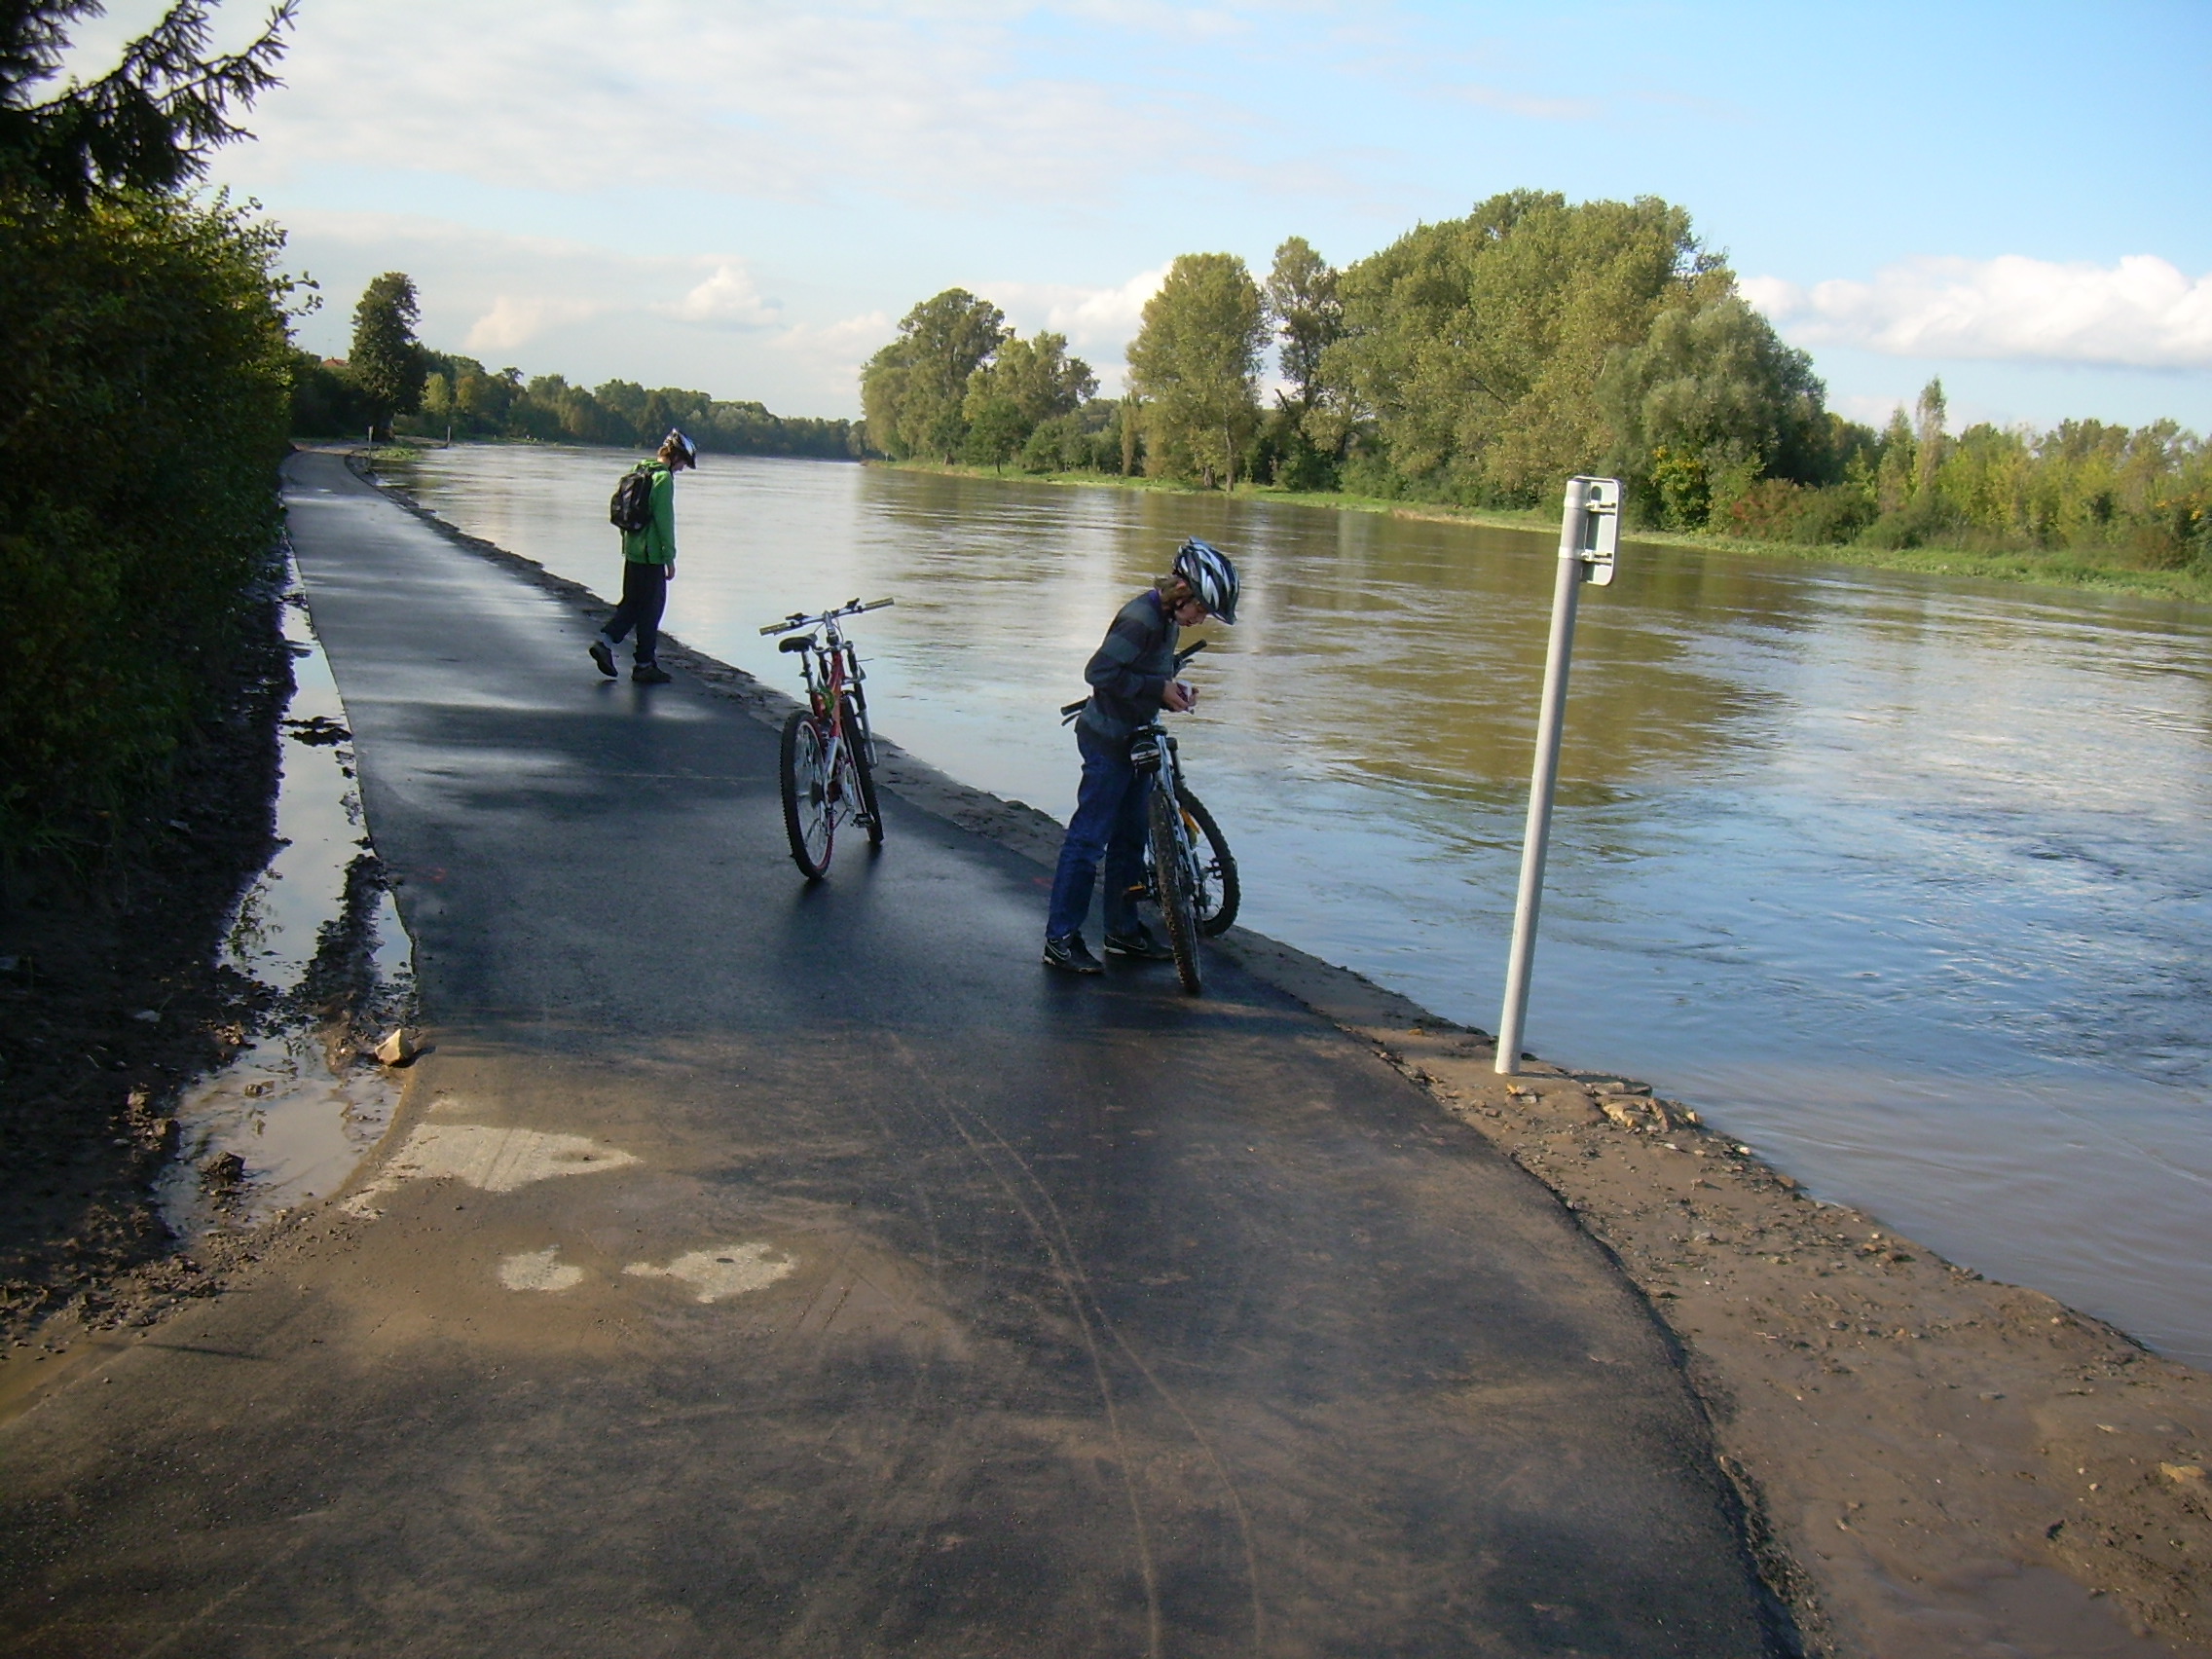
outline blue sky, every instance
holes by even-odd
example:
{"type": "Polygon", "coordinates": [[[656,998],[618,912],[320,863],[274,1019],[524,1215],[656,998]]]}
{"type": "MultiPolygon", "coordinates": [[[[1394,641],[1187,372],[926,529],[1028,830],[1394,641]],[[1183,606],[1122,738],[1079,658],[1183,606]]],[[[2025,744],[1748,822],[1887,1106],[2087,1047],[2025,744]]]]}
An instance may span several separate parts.
{"type": "MultiPolygon", "coordinates": [[[[1176,253],[1225,248],[1264,269],[1282,237],[1300,233],[1341,265],[1499,190],[1528,185],[1580,198],[1658,195],[1684,205],[1785,334],[1811,350],[1839,408],[1871,419],[1940,373],[1958,418],[2048,423],[2072,414],[2212,427],[2211,4],[1783,5],[1160,4],[1150,0],[819,0],[805,5],[660,0],[306,0],[281,90],[253,112],[259,141],[224,152],[216,176],[265,203],[329,297],[302,339],[341,351],[352,298],[378,271],[408,270],[422,287],[426,340],[529,371],[686,385],[793,413],[855,413],[854,370],[913,302],[955,283],[994,298],[1023,330],[1059,326],[1113,387],[1145,293],[1176,253]]],[[[150,10],[134,0],[101,25],[107,40],[150,10]]]]}

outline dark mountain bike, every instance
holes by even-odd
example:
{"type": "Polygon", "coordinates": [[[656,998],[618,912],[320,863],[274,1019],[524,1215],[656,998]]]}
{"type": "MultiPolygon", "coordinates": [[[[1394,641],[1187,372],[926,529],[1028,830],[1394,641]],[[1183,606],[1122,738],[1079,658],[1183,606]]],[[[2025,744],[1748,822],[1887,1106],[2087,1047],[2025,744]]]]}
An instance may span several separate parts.
{"type": "Polygon", "coordinates": [[[874,752],[863,685],[865,676],[855,647],[838,627],[840,619],[892,605],[889,598],[864,604],[857,599],[818,616],[796,613],[759,630],[763,636],[787,634],[778,649],[800,656],[807,693],[807,706],[793,712],[783,729],[779,771],[784,814],[792,856],[809,881],[820,879],[830,866],[837,825],[848,820],[865,829],[870,847],[880,846],[884,831],[873,776],[874,752]]]}
{"type": "MultiPolygon", "coordinates": [[[[1132,734],[1131,764],[1153,781],[1147,796],[1147,835],[1142,894],[1159,907],[1184,990],[1194,995],[1202,992],[1202,972],[1198,953],[1198,939],[1221,935],[1234,923],[1241,901],[1237,865],[1217,823],[1183,778],[1176,739],[1155,719],[1132,734]]],[[[1207,645],[1203,640],[1175,656],[1175,673],[1207,645]]],[[[1088,699],[1063,707],[1063,721],[1078,718],[1088,699]]]]}

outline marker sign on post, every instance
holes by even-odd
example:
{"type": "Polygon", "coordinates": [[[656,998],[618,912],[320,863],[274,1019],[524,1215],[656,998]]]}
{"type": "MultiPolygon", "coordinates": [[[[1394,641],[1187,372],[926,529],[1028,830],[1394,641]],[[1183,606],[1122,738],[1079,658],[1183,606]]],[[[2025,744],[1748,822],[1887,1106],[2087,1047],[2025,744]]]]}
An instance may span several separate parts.
{"type": "Polygon", "coordinates": [[[1579,550],[1584,579],[1593,585],[1609,586],[1616,571],[1620,521],[1620,481],[1613,479],[1582,478],[1572,481],[1585,486],[1579,550]]]}
{"type": "Polygon", "coordinates": [[[1618,479],[1575,477],[1566,490],[1555,596],[1521,875],[1495,1057],[1495,1071],[1508,1076],[1518,1073],[1553,801],[1579,588],[1584,581],[1609,586],[1617,567],[1622,485],[1618,479]]]}

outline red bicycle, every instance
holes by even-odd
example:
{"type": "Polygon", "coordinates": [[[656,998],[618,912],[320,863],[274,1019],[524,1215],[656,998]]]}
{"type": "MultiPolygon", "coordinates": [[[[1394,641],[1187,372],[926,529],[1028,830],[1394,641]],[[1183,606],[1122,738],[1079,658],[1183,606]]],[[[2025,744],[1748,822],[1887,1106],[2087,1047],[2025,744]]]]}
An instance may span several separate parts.
{"type": "Polygon", "coordinates": [[[887,598],[865,604],[856,599],[830,611],[811,616],[796,613],[759,630],[763,636],[789,634],[778,649],[800,655],[807,692],[807,705],[793,712],[783,729],[780,764],[782,802],[792,857],[810,882],[821,878],[830,866],[837,825],[848,820],[866,829],[870,847],[880,846],[884,833],[873,776],[874,752],[863,685],[865,677],[856,649],[838,626],[841,618],[891,606],[887,598]]]}

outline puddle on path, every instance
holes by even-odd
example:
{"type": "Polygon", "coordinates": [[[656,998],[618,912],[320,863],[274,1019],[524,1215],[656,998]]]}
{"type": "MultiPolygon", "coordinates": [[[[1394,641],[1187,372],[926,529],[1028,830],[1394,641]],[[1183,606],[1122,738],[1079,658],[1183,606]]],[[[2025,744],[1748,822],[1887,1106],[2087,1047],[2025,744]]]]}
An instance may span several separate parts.
{"type": "Polygon", "coordinates": [[[397,1099],[399,1082],[365,1051],[407,1015],[412,999],[411,948],[367,835],[345,712],[294,571],[283,600],[283,630],[294,659],[295,688],[283,719],[276,854],[242,895],[226,935],[221,960],[268,993],[245,1030],[246,1043],[227,1066],[190,1085],[178,1102],[179,1152],[157,1188],[164,1218],[176,1235],[190,1241],[216,1230],[250,1227],[337,1188],[383,1136],[397,1099]]]}

